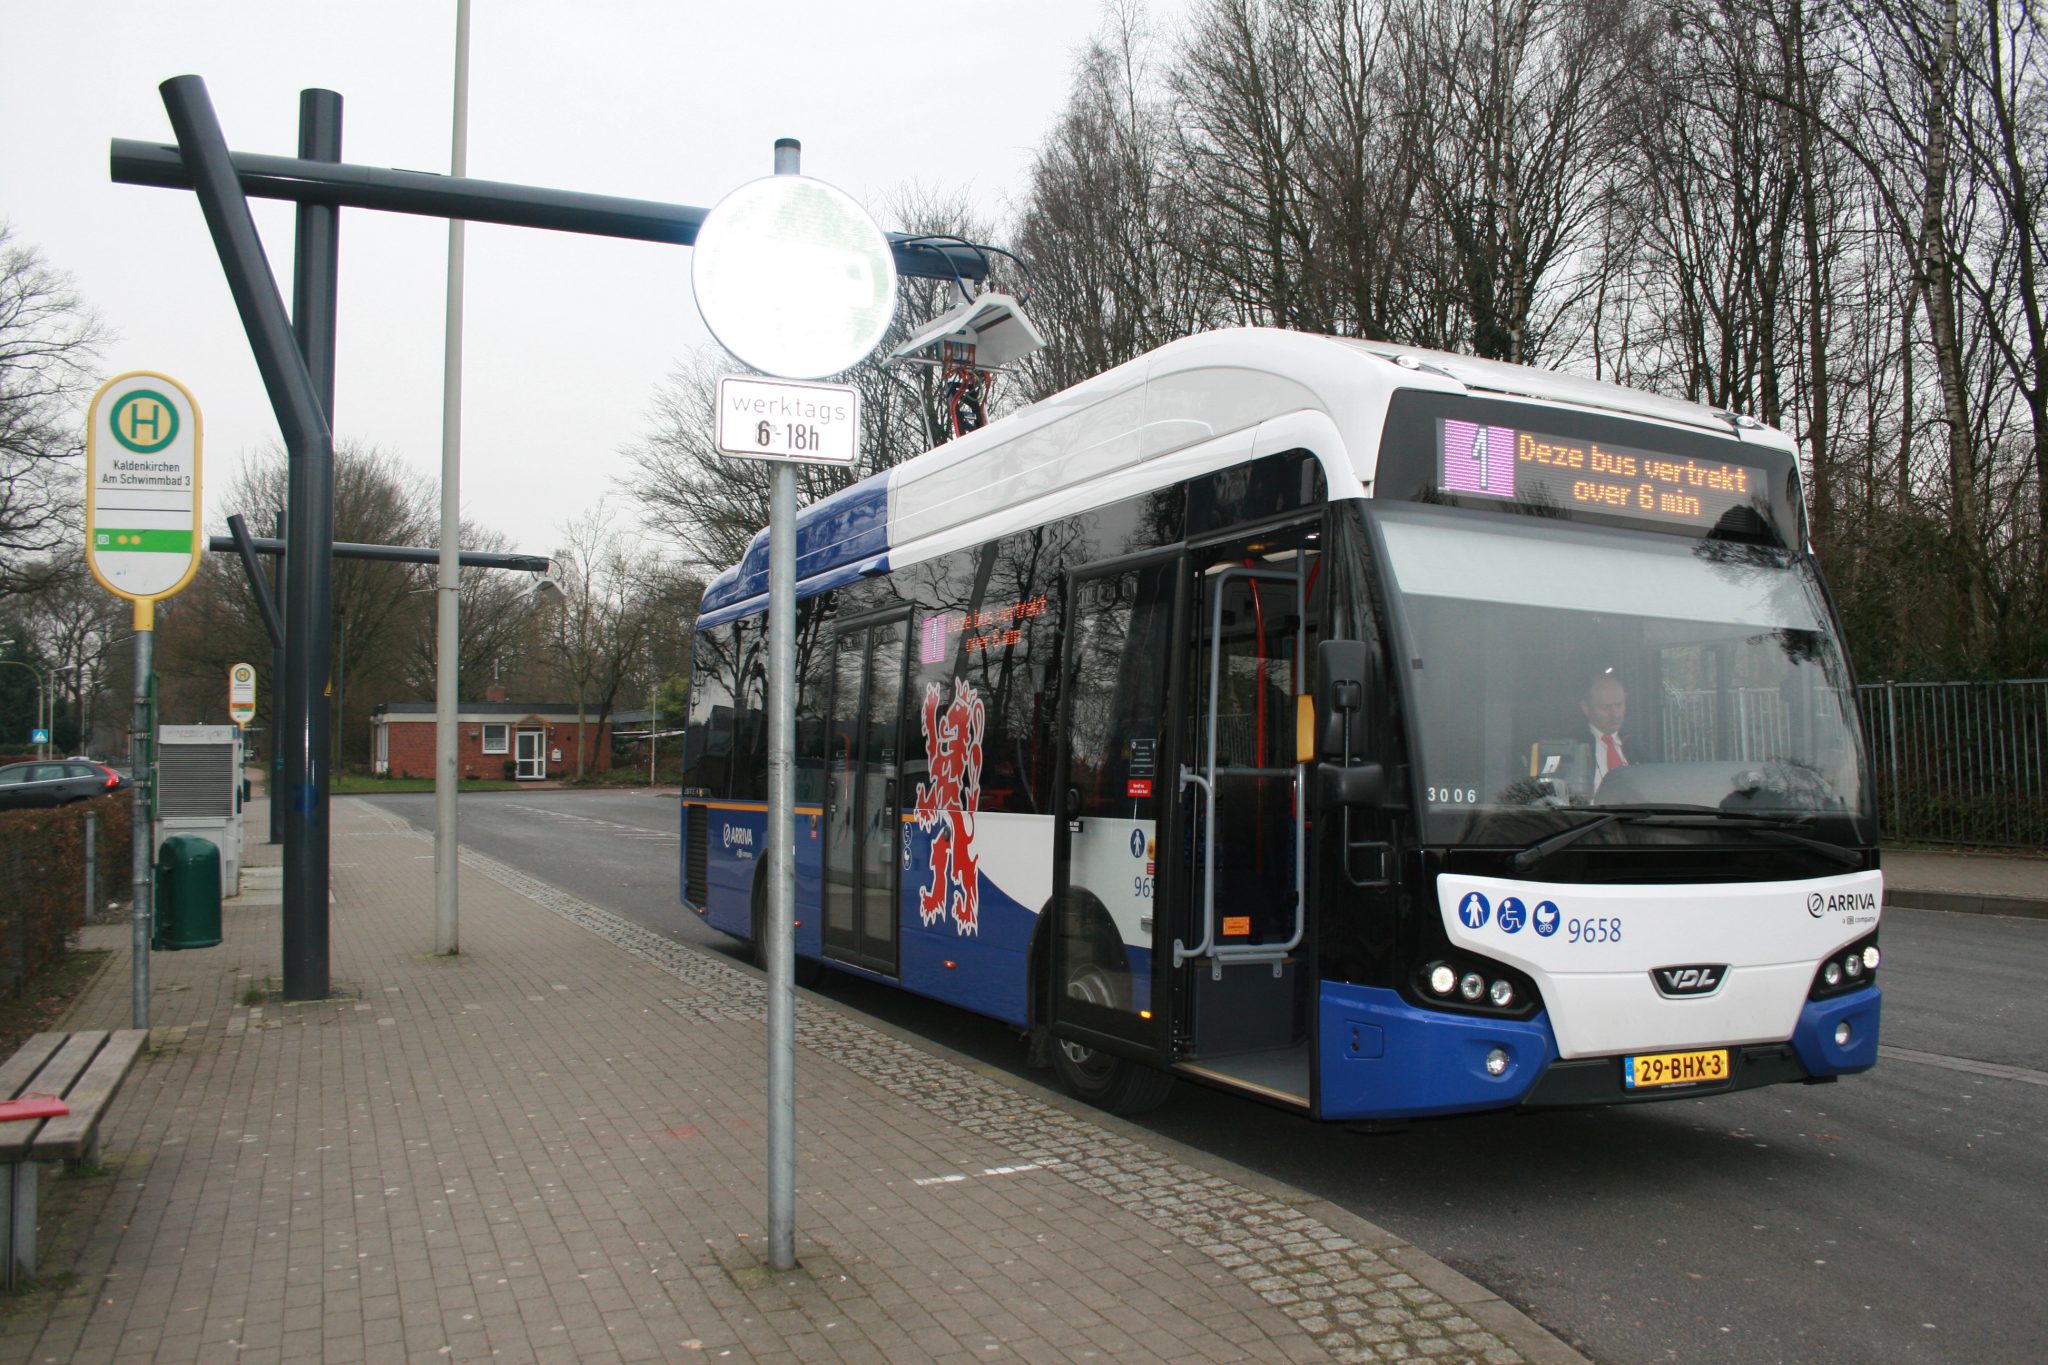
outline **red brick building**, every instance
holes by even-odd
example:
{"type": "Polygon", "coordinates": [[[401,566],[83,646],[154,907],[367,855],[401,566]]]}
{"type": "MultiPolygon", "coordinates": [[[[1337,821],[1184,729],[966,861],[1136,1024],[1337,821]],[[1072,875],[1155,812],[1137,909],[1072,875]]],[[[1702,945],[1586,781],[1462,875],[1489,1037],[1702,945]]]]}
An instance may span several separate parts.
{"type": "MultiPolygon", "coordinates": [[[[576,774],[576,746],[581,735],[574,702],[515,702],[503,700],[500,689],[495,700],[461,703],[456,716],[459,772],[466,777],[542,780],[576,774]]],[[[383,703],[371,714],[373,772],[394,777],[434,777],[436,756],[435,705],[430,702],[383,703]]],[[[600,726],[591,713],[588,728],[596,743],[585,748],[585,771],[603,771],[612,766],[611,720],[600,726]]]]}

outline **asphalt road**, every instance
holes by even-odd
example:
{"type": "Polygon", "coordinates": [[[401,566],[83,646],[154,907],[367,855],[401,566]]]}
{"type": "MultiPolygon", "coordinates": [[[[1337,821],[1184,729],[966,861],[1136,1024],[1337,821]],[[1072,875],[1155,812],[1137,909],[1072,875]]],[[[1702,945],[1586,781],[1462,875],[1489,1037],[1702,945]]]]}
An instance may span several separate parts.
{"type": "MultiPolygon", "coordinates": [[[[2048,1207],[2048,923],[1892,909],[1884,918],[1885,1049],[1877,1070],[1830,1086],[1784,1087],[1638,1108],[1476,1118],[1417,1125],[1403,1134],[1366,1136],[1186,1084],[1144,1126],[1327,1198],[1397,1233],[1495,1290],[1599,1362],[2033,1362],[2048,1358],[2048,1311],[2041,1302],[2048,1207]]],[[[463,843],[678,939],[742,951],[679,907],[676,802],[628,793],[529,792],[464,796],[463,843]]],[[[828,974],[834,998],[1046,1085],[1050,1073],[1026,1072],[1017,1036],[1001,1026],[876,985],[828,974]]],[[[364,798],[430,826],[431,796],[364,798]]]]}

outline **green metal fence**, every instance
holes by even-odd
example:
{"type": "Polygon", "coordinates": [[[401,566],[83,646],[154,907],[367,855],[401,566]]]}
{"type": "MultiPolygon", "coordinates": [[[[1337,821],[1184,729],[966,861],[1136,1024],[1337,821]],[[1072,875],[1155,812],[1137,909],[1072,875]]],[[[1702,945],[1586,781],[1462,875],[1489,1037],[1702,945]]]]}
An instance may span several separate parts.
{"type": "Polygon", "coordinates": [[[1879,683],[1859,687],[1862,727],[1878,790],[1882,830],[1888,840],[2036,848],[2048,847],[2048,678],[1985,682],[1879,683]]]}

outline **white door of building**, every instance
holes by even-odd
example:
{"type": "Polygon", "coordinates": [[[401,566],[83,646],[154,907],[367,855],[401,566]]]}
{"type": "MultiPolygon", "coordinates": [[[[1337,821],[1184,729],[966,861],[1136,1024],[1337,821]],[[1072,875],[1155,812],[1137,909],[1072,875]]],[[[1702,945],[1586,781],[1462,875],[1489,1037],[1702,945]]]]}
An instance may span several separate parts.
{"type": "Polygon", "coordinates": [[[547,766],[544,730],[522,728],[515,732],[515,775],[518,780],[543,780],[547,774],[547,766]]]}

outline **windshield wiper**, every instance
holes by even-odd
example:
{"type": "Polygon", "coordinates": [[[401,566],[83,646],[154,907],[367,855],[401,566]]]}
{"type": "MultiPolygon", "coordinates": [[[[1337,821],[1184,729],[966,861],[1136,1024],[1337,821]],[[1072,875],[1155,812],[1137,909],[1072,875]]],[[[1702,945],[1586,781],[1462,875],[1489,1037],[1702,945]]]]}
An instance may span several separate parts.
{"type": "Polygon", "coordinates": [[[1546,837],[1517,852],[1511,859],[1511,866],[1518,871],[1527,871],[1551,853],[1576,841],[1584,836],[1621,818],[1616,813],[1604,813],[1585,823],[1546,837]]]}
{"type": "Polygon", "coordinates": [[[1811,817],[1771,817],[1718,811],[1710,807],[1680,806],[1645,806],[1605,812],[1582,824],[1544,838],[1515,853],[1509,862],[1515,871],[1528,871],[1552,853],[1609,824],[1619,822],[1634,825],[1700,829],[1735,828],[1753,831],[1764,838],[1805,848],[1846,867],[1860,867],[1863,860],[1859,853],[1795,832],[1790,826],[1811,824],[1811,817]]]}
{"type": "Polygon", "coordinates": [[[1748,830],[1773,841],[1798,846],[1820,854],[1839,865],[1847,867],[1861,867],[1863,856],[1852,850],[1796,832],[1793,827],[1812,825],[1811,816],[1791,816],[1775,817],[1700,809],[1696,811],[1662,811],[1631,822],[1677,828],[1734,828],[1748,830]]]}

